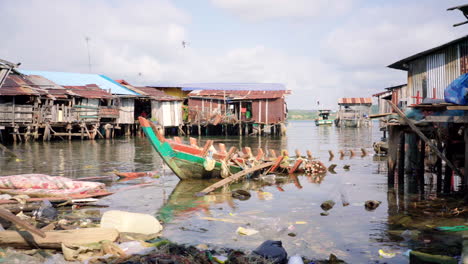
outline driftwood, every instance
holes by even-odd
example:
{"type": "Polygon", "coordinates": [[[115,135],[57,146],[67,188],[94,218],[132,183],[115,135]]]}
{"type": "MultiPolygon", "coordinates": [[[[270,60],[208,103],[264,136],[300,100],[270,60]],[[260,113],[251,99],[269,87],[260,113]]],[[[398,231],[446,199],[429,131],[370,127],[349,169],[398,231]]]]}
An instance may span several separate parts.
{"type": "Polygon", "coordinates": [[[434,151],[438,157],[445,161],[448,166],[459,175],[462,177],[464,176],[458,168],[454,166],[454,164],[442,153],[439,150],[421,131],[398,107],[393,103],[391,101],[387,101],[390,105],[397,113],[400,117],[402,117],[416,134],[434,151]]]}
{"type": "Polygon", "coordinates": [[[40,237],[45,238],[46,234],[42,231],[36,228],[27,222],[21,219],[7,210],[3,209],[0,208],[0,218],[1,218],[8,221],[13,223],[19,227],[21,227],[34,234],[40,237]]]}
{"type": "Polygon", "coordinates": [[[60,249],[62,244],[74,244],[78,245],[96,243],[104,240],[108,240],[113,242],[117,240],[119,233],[115,228],[86,228],[82,229],[65,230],[55,231],[48,231],[44,232],[47,237],[43,238],[34,234],[30,234],[22,231],[0,231],[0,246],[3,247],[31,248],[36,247],[41,248],[60,249]]]}
{"type": "Polygon", "coordinates": [[[207,194],[217,189],[233,182],[240,179],[248,174],[265,168],[270,167],[275,163],[273,162],[268,162],[259,165],[239,172],[227,178],[223,179],[208,187],[201,191],[201,192],[197,193],[197,196],[202,196],[207,194]]]}

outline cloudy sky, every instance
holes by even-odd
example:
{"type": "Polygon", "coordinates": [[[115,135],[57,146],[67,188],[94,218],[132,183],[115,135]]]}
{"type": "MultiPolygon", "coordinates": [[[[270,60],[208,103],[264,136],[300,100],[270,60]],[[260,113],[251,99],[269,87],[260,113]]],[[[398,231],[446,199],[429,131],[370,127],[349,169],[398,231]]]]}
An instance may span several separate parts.
{"type": "Polygon", "coordinates": [[[169,84],[203,82],[272,82],[285,84],[293,93],[288,99],[289,109],[314,109],[318,100],[325,106],[335,107],[337,98],[369,96],[385,87],[405,83],[406,72],[388,69],[386,65],[408,56],[467,34],[468,24],[454,29],[451,25],[465,20],[460,11],[445,11],[449,7],[464,4],[466,0],[240,0],[24,0],[0,0],[0,17],[2,17],[0,57],[13,62],[22,62],[21,69],[60,71],[89,72],[86,37],[90,38],[91,71],[117,79],[124,79],[134,84],[169,84]],[[188,42],[184,49],[182,41],[188,42]]]}

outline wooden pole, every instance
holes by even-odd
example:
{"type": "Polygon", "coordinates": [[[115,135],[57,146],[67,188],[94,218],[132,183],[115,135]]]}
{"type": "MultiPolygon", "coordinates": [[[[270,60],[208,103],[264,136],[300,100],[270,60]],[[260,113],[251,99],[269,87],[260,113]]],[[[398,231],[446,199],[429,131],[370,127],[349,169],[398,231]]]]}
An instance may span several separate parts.
{"type": "Polygon", "coordinates": [[[273,162],[269,162],[241,171],[227,178],[223,179],[212,185],[204,189],[200,192],[196,194],[198,196],[202,196],[207,194],[221,187],[240,179],[248,174],[265,168],[270,167],[275,163],[273,162]]]}
{"type": "Polygon", "coordinates": [[[404,185],[405,171],[405,132],[400,130],[399,154],[398,152],[398,185],[399,189],[403,189],[404,185]]]}
{"type": "Polygon", "coordinates": [[[389,140],[388,145],[389,145],[387,162],[388,166],[388,180],[387,178],[388,186],[389,188],[393,188],[395,183],[395,171],[397,159],[397,154],[399,138],[398,128],[395,126],[389,126],[389,140]]]}
{"type": "Polygon", "coordinates": [[[21,227],[32,233],[37,235],[42,238],[46,238],[46,234],[42,231],[33,226],[27,222],[23,220],[17,216],[11,213],[10,211],[0,208],[0,218],[1,218],[8,221],[13,223],[19,227],[21,227]]]}
{"type": "MultiPolygon", "coordinates": [[[[436,162],[435,167],[437,178],[437,183],[436,192],[439,193],[442,191],[442,158],[441,160],[438,156],[436,162]]],[[[440,139],[439,138],[437,146],[440,152],[441,150],[442,152],[442,143],[440,139]]],[[[466,172],[466,167],[465,170],[466,172]]]]}
{"type": "Polygon", "coordinates": [[[463,173],[457,168],[453,165],[453,164],[444,154],[440,152],[434,144],[421,132],[419,128],[417,128],[413,121],[408,118],[397,106],[390,101],[387,101],[390,105],[400,117],[402,117],[415,133],[432,149],[437,155],[438,156],[445,161],[448,166],[459,175],[463,177],[463,173]]]}
{"type": "Polygon", "coordinates": [[[468,126],[467,128],[465,124],[464,133],[465,150],[464,161],[464,171],[463,184],[462,188],[465,192],[467,190],[468,184],[468,175],[467,177],[466,172],[468,169],[468,126]]]}
{"type": "Polygon", "coordinates": [[[417,175],[417,180],[420,191],[421,195],[422,194],[424,193],[425,181],[425,153],[426,145],[424,141],[422,139],[420,142],[420,147],[419,156],[418,160],[419,160],[418,164],[417,175]]]}
{"type": "MultiPolygon", "coordinates": [[[[444,180],[443,189],[444,193],[450,193],[451,189],[451,181],[453,172],[450,166],[446,163],[445,167],[444,176],[444,180]]],[[[447,139],[446,144],[445,152],[447,157],[450,159],[452,158],[452,148],[451,143],[449,139],[447,139]]]]}

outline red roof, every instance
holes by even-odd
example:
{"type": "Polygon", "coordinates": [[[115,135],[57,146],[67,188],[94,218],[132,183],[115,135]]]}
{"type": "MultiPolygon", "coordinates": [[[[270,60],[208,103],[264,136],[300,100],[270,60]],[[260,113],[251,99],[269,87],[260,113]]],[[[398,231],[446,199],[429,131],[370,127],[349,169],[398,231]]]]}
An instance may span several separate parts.
{"type": "Polygon", "coordinates": [[[230,100],[245,100],[266,99],[272,99],[281,98],[290,93],[291,92],[287,90],[269,91],[265,91],[243,90],[196,90],[189,93],[187,97],[204,97],[211,98],[222,99],[226,98],[230,100]]]}
{"type": "Polygon", "coordinates": [[[63,87],[69,90],[71,95],[75,95],[76,96],[85,98],[94,99],[106,98],[108,99],[113,97],[112,94],[111,94],[95,85],[96,84],[88,84],[90,85],[82,86],[65,86],[63,87]]]}
{"type": "Polygon", "coordinates": [[[367,104],[371,105],[372,103],[372,98],[341,98],[338,100],[338,104],[367,104]]]}

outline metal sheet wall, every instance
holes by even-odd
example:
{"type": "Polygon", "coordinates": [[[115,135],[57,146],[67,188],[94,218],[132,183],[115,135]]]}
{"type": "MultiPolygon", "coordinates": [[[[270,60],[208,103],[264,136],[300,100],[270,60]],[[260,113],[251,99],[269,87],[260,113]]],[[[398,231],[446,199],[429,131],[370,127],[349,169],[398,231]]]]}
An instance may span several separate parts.
{"type": "Polygon", "coordinates": [[[443,92],[446,86],[445,75],[445,53],[440,53],[438,54],[433,54],[426,57],[427,81],[427,97],[435,99],[443,99],[443,92]]]}
{"type": "Polygon", "coordinates": [[[132,98],[121,98],[120,100],[119,113],[119,118],[117,119],[117,123],[122,124],[132,124],[135,122],[134,115],[134,99],[132,98]]]}
{"type": "Polygon", "coordinates": [[[419,59],[413,61],[409,63],[408,78],[408,105],[415,104],[418,102],[421,103],[423,98],[429,98],[444,99],[444,90],[450,83],[461,75],[464,70],[468,70],[463,68],[465,63],[468,65],[468,49],[464,47],[464,45],[468,47],[468,43],[462,42],[448,47],[437,53],[428,55],[419,59]],[[460,56],[466,56],[467,59],[460,59],[460,56]],[[418,95],[418,91],[420,99],[416,98],[418,95]]]}
{"type": "Polygon", "coordinates": [[[179,126],[182,122],[182,105],[181,101],[158,101],[152,100],[151,106],[152,108],[152,117],[156,119],[163,127],[170,127],[179,126]]]}
{"type": "Polygon", "coordinates": [[[468,40],[465,40],[459,44],[459,53],[460,61],[459,66],[462,74],[468,73],[468,40]]]}
{"type": "Polygon", "coordinates": [[[422,96],[423,92],[423,83],[426,82],[426,64],[425,59],[419,59],[412,62],[411,63],[409,68],[409,72],[411,75],[411,92],[412,94],[409,101],[409,105],[418,103],[417,102],[417,98],[415,98],[417,95],[422,96]]]}

